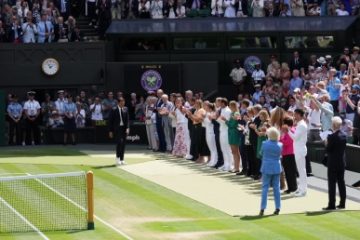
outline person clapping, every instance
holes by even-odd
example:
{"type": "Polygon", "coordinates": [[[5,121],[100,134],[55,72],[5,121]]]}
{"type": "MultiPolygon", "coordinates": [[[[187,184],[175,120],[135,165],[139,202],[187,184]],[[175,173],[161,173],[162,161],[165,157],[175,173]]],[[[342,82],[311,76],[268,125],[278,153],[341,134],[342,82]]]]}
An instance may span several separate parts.
{"type": "Polygon", "coordinates": [[[281,205],[280,190],[280,174],[282,170],[281,165],[280,158],[283,144],[279,142],[280,132],[274,127],[270,127],[266,132],[268,139],[262,143],[261,151],[262,159],[261,169],[260,170],[262,174],[262,186],[261,209],[259,215],[262,217],[267,206],[267,200],[268,192],[270,185],[273,189],[274,196],[275,202],[275,207],[276,209],[274,213],[275,215],[279,215],[281,205]]]}

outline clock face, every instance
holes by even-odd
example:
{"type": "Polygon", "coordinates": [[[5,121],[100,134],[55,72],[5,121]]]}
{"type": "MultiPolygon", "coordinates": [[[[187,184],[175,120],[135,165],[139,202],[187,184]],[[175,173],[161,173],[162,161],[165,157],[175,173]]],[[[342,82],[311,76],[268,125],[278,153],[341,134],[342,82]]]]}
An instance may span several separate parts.
{"type": "Polygon", "coordinates": [[[42,68],[43,72],[47,75],[53,76],[54,75],[59,71],[59,67],[60,67],[59,63],[56,59],[52,58],[47,58],[49,59],[45,59],[42,64],[42,68]]]}

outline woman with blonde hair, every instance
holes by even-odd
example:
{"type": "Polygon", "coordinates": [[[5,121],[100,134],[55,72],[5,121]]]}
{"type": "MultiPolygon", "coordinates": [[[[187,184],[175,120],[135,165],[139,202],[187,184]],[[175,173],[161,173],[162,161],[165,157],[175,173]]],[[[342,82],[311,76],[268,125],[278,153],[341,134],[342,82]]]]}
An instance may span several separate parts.
{"type": "Polygon", "coordinates": [[[172,156],[173,155],[177,157],[185,157],[186,154],[189,146],[186,144],[190,141],[186,138],[189,138],[188,125],[188,121],[184,114],[182,110],[184,104],[184,100],[182,97],[178,97],[175,101],[175,107],[176,107],[173,113],[171,113],[175,116],[176,122],[176,127],[174,144],[172,152],[172,156]]]}
{"type": "Polygon", "coordinates": [[[233,157],[234,165],[234,171],[232,172],[236,173],[240,172],[240,152],[239,148],[240,144],[240,133],[238,129],[238,122],[241,118],[238,107],[236,101],[230,101],[229,106],[231,113],[230,119],[226,121],[226,125],[228,126],[228,137],[233,157]]]}
{"type": "Polygon", "coordinates": [[[279,142],[280,132],[274,127],[270,127],[266,132],[268,139],[262,143],[260,153],[262,156],[261,172],[262,174],[262,186],[261,209],[259,215],[262,217],[267,206],[267,200],[268,192],[270,185],[273,189],[275,204],[275,210],[274,214],[277,215],[279,214],[281,205],[280,188],[280,174],[282,170],[280,160],[282,149],[282,143],[279,142]]]}
{"type": "Polygon", "coordinates": [[[210,153],[207,144],[206,145],[205,129],[202,125],[202,123],[205,117],[206,113],[206,112],[203,108],[203,104],[202,100],[199,99],[195,101],[195,106],[194,104],[195,111],[193,114],[188,109],[187,113],[188,117],[192,120],[193,124],[193,136],[191,137],[191,141],[194,141],[193,146],[193,156],[197,163],[204,163],[205,161],[205,157],[210,155],[210,153]]]}
{"type": "Polygon", "coordinates": [[[266,130],[270,127],[269,122],[269,115],[267,111],[268,110],[262,110],[259,112],[260,124],[258,128],[257,129],[255,124],[252,124],[251,123],[250,128],[254,129],[254,130],[258,136],[257,140],[256,153],[256,157],[259,159],[261,159],[261,148],[262,144],[266,139],[266,130]]]}
{"type": "Polygon", "coordinates": [[[290,82],[291,74],[290,68],[289,67],[287,63],[283,62],[281,65],[280,74],[280,78],[283,84],[285,82],[290,82]]]}
{"type": "Polygon", "coordinates": [[[213,122],[211,118],[212,115],[215,114],[215,106],[214,104],[209,102],[210,101],[205,101],[204,104],[204,109],[206,113],[203,123],[202,123],[204,128],[205,126],[206,134],[206,142],[208,147],[210,151],[210,159],[207,165],[213,168],[216,164],[218,159],[218,154],[216,144],[215,134],[214,130],[214,126],[213,122]]]}

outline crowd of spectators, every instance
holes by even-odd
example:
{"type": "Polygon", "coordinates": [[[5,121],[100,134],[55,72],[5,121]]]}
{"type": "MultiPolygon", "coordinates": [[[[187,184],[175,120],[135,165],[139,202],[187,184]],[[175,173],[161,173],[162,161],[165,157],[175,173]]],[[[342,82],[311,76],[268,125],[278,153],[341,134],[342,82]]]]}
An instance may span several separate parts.
{"type": "Polygon", "coordinates": [[[81,1],[79,0],[68,1],[64,0],[0,0],[0,42],[21,43],[39,43],[62,42],[69,42],[82,41],[83,39],[82,33],[76,23],[76,18],[80,16],[81,12],[81,1]]]}
{"type": "MultiPolygon", "coordinates": [[[[334,0],[165,0],[134,0],[130,1],[118,0],[111,0],[111,13],[112,19],[152,18],[153,19],[195,17],[205,17],[209,16],[233,18],[238,17],[264,17],[313,16],[338,16],[359,15],[360,1],[334,0]]],[[[88,2],[94,2],[94,0],[88,0],[88,2]]]]}
{"type": "MultiPolygon", "coordinates": [[[[320,132],[329,130],[331,116],[338,115],[343,118],[350,142],[360,145],[360,119],[358,109],[360,105],[360,60],[359,47],[355,46],[351,49],[345,47],[343,53],[333,57],[329,55],[321,56],[311,55],[309,59],[302,58],[298,51],[294,51],[292,59],[288,62],[279,63],[276,56],[272,55],[270,64],[262,69],[260,63],[256,64],[255,68],[251,74],[243,69],[240,60],[234,60],[234,67],[229,75],[233,82],[239,89],[240,93],[235,100],[240,107],[245,99],[249,106],[258,105],[270,112],[278,106],[288,112],[292,112],[299,107],[312,116],[308,120],[311,131],[310,141],[316,141],[320,139],[320,132]]],[[[18,144],[33,143],[29,140],[25,141],[22,133],[16,136],[15,132],[21,132],[21,129],[26,129],[26,124],[21,124],[27,121],[27,116],[36,116],[37,127],[41,125],[50,128],[63,127],[66,122],[66,107],[70,98],[71,108],[71,116],[74,120],[74,126],[78,128],[86,126],[95,126],[99,122],[107,120],[111,109],[116,107],[118,98],[125,97],[130,119],[140,121],[146,124],[154,124],[156,114],[151,116],[149,105],[154,104],[159,100],[152,92],[147,96],[137,96],[136,92],[125,96],[120,90],[115,93],[102,91],[89,95],[84,91],[80,91],[78,95],[71,96],[71,92],[60,90],[56,96],[38,96],[45,100],[40,103],[33,104],[34,94],[28,94],[28,99],[31,103],[29,108],[33,108],[31,113],[26,113],[26,99],[21,99],[20,104],[16,95],[9,94],[7,111],[10,123],[10,136],[9,144],[18,144]]],[[[204,94],[200,92],[183,98],[188,102],[200,100],[204,100],[204,94]]],[[[169,106],[175,107],[177,98],[182,97],[181,93],[170,93],[168,97],[169,106]]],[[[168,151],[172,150],[173,141],[166,143],[168,151]]],[[[168,120],[172,127],[176,128],[176,120],[168,120]]],[[[40,143],[39,139],[33,139],[34,143],[40,143]]],[[[171,112],[175,109],[169,108],[167,111],[171,112]]],[[[151,149],[158,150],[152,144],[151,149]]],[[[149,145],[151,139],[149,135],[149,145]]]]}

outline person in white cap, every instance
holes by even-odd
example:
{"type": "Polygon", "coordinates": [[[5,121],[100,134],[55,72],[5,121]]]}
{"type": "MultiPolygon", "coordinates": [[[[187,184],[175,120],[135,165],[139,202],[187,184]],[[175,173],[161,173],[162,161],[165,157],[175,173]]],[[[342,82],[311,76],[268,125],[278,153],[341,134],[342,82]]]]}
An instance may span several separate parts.
{"type": "MultiPolygon", "coordinates": [[[[28,101],[25,102],[24,107],[24,111],[26,118],[26,134],[27,142],[31,142],[32,145],[39,144],[40,142],[40,132],[38,127],[39,125],[39,118],[41,106],[40,106],[39,102],[34,99],[36,93],[33,91],[29,91],[28,94],[28,101]]],[[[23,145],[25,145],[25,142],[23,142],[23,145]]]]}

